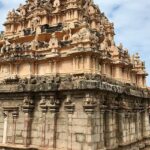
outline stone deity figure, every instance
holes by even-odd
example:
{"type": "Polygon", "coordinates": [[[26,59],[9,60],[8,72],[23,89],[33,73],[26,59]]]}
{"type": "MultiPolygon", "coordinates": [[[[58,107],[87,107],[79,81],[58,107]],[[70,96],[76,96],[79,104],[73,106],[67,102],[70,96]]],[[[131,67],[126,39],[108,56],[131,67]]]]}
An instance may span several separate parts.
{"type": "Polygon", "coordinates": [[[55,0],[53,4],[53,8],[54,7],[56,12],[60,11],[59,10],[60,4],[60,0],[55,0]]]}
{"type": "Polygon", "coordinates": [[[37,28],[40,24],[40,17],[36,17],[34,18],[33,18],[31,22],[32,30],[35,31],[36,31],[37,28]]]}
{"type": "Polygon", "coordinates": [[[52,36],[52,37],[49,42],[49,48],[52,49],[52,52],[55,52],[59,45],[58,43],[58,39],[56,37],[54,33],[52,36]]]}

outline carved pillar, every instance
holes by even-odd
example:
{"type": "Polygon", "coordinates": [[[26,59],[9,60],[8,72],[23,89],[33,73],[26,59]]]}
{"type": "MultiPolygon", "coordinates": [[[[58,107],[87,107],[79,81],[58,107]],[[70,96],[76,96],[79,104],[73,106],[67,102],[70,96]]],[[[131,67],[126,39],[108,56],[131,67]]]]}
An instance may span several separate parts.
{"type": "Polygon", "coordinates": [[[135,140],[137,136],[137,131],[135,131],[136,124],[135,121],[136,116],[135,112],[132,111],[130,117],[130,142],[132,143],[137,141],[135,140]],[[136,132],[136,136],[135,138],[135,134],[136,132]]]}
{"type": "Polygon", "coordinates": [[[141,120],[140,116],[140,112],[139,111],[141,110],[137,110],[136,115],[136,119],[135,120],[136,124],[135,125],[137,135],[136,139],[137,137],[137,140],[141,140],[141,136],[140,125],[141,120]]]}
{"type": "Polygon", "coordinates": [[[13,65],[11,64],[9,64],[10,68],[10,75],[13,75],[13,65]]]}
{"type": "Polygon", "coordinates": [[[3,144],[6,144],[8,140],[9,143],[15,144],[16,128],[16,123],[19,113],[19,107],[11,106],[5,106],[7,107],[3,107],[4,121],[3,137],[3,144]],[[12,119],[13,119],[12,121],[14,122],[10,122],[10,125],[8,121],[9,121],[10,118],[11,120],[10,115],[11,113],[12,115],[12,119]],[[8,129],[8,125],[12,127],[10,128],[11,130],[8,129]],[[8,138],[9,135],[9,140],[8,138]]]}
{"type": "Polygon", "coordinates": [[[57,72],[57,63],[58,62],[54,61],[53,69],[53,73],[56,74],[57,72]]]}
{"type": "Polygon", "coordinates": [[[22,107],[22,109],[24,113],[24,129],[23,133],[24,131],[23,138],[23,142],[25,147],[28,147],[31,143],[31,133],[32,119],[32,115],[34,114],[32,114],[34,110],[34,106],[33,102],[30,97],[26,96],[24,99],[24,103],[22,107]]]}
{"type": "Polygon", "coordinates": [[[104,134],[105,128],[105,122],[104,121],[105,117],[103,116],[105,116],[106,106],[102,104],[100,104],[100,130],[99,128],[100,132],[99,135],[100,133],[100,148],[98,149],[102,150],[100,149],[104,150],[105,148],[105,134],[104,136],[105,132],[104,134]]]}
{"type": "Polygon", "coordinates": [[[35,62],[34,67],[34,74],[37,75],[38,75],[38,63],[35,62]]]}
{"type": "Polygon", "coordinates": [[[106,75],[106,64],[105,61],[102,65],[102,75],[106,75]]]}
{"type": "Polygon", "coordinates": [[[72,104],[71,95],[67,95],[67,100],[66,98],[65,106],[64,106],[66,111],[68,114],[68,124],[67,128],[68,126],[67,135],[67,150],[71,150],[72,148],[73,137],[72,134],[72,115],[75,109],[75,105],[73,102],[72,104]]]}
{"type": "Polygon", "coordinates": [[[79,69],[79,59],[77,55],[76,57],[76,71],[80,70],[79,69]]]}
{"type": "Polygon", "coordinates": [[[29,63],[30,69],[29,75],[32,76],[30,75],[34,74],[34,64],[33,63],[29,63]]]}
{"type": "Polygon", "coordinates": [[[107,111],[105,111],[105,140],[106,148],[110,149],[110,148],[114,149],[117,145],[115,144],[117,144],[116,139],[117,139],[116,132],[116,114],[115,109],[109,108],[109,106],[107,111]],[[112,136],[113,134],[113,138],[112,136]]]}
{"type": "Polygon", "coordinates": [[[56,140],[57,126],[57,113],[59,112],[60,102],[55,96],[50,96],[50,105],[49,103],[48,107],[51,113],[51,131],[50,140],[49,144],[50,148],[56,148],[56,140]]]}
{"type": "Polygon", "coordinates": [[[96,60],[96,73],[99,73],[99,61],[97,57],[96,60]]]}
{"type": "Polygon", "coordinates": [[[125,126],[125,110],[124,109],[120,109],[118,112],[118,133],[119,145],[121,146],[125,144],[126,142],[126,137],[127,139],[126,135],[126,131],[127,133],[125,126]]]}
{"type": "Polygon", "coordinates": [[[84,68],[84,58],[85,57],[81,56],[81,70],[85,69],[84,68]]]}
{"type": "Polygon", "coordinates": [[[86,129],[86,133],[88,134],[84,135],[89,139],[91,139],[86,142],[86,143],[89,149],[93,149],[93,145],[96,143],[96,139],[92,138],[95,136],[94,129],[95,131],[95,127],[93,123],[95,120],[96,111],[95,111],[97,106],[97,102],[94,96],[95,95],[88,94],[88,92],[85,96],[85,98],[83,108],[86,114],[87,114],[87,118],[86,118],[88,121],[88,123],[86,127],[85,125],[86,129]]]}
{"type": "Polygon", "coordinates": [[[105,103],[107,107],[107,110],[105,112],[105,142],[106,148],[111,149],[111,148],[114,149],[118,146],[117,139],[117,132],[116,134],[117,128],[117,115],[118,107],[119,103],[118,105],[118,100],[116,99],[116,95],[110,94],[108,96],[108,92],[106,96],[105,94],[105,103]]]}
{"type": "Polygon", "coordinates": [[[73,72],[75,72],[76,68],[76,63],[75,65],[76,62],[74,56],[73,58],[73,72]]]}
{"type": "Polygon", "coordinates": [[[106,111],[105,114],[105,144],[107,148],[110,148],[111,146],[110,133],[111,132],[110,127],[112,123],[112,114],[111,109],[110,111],[106,111]]]}
{"type": "Polygon", "coordinates": [[[142,113],[142,127],[143,137],[145,138],[149,137],[150,133],[149,119],[149,114],[147,108],[147,106],[145,106],[145,109],[142,113]]]}
{"type": "Polygon", "coordinates": [[[93,73],[97,72],[96,71],[95,68],[96,70],[95,61],[95,57],[93,55],[92,59],[92,63],[93,73]]]}
{"type": "Polygon", "coordinates": [[[12,113],[13,121],[13,131],[12,132],[13,134],[12,137],[13,135],[12,140],[12,144],[15,144],[16,132],[16,126],[18,115],[19,115],[18,110],[14,110],[12,113]]]}
{"type": "Polygon", "coordinates": [[[3,112],[4,117],[4,121],[3,134],[3,138],[2,143],[5,144],[7,143],[7,135],[8,121],[8,112],[3,112]]]}
{"type": "Polygon", "coordinates": [[[41,99],[40,103],[40,107],[42,112],[42,127],[41,140],[41,146],[43,147],[47,145],[45,145],[46,143],[45,144],[46,134],[46,115],[48,108],[47,103],[46,105],[46,100],[45,96],[42,96],[41,99]]]}
{"type": "Polygon", "coordinates": [[[127,135],[126,134],[127,138],[127,143],[130,143],[131,141],[131,140],[130,127],[131,129],[130,125],[131,126],[130,116],[131,118],[131,112],[130,111],[126,111],[125,120],[126,118],[126,129],[127,133],[126,131],[127,135]]]}
{"type": "Polygon", "coordinates": [[[52,61],[49,61],[49,73],[52,74],[52,61]]]}
{"type": "Polygon", "coordinates": [[[120,79],[123,75],[121,71],[121,69],[119,65],[116,65],[115,68],[115,78],[119,80],[120,80],[120,79]]]}
{"type": "Polygon", "coordinates": [[[92,56],[88,55],[86,57],[86,72],[89,73],[91,72],[91,57],[92,56]]]}
{"type": "Polygon", "coordinates": [[[75,10],[74,15],[74,19],[77,21],[79,17],[78,14],[78,10],[75,10]]]}
{"type": "Polygon", "coordinates": [[[14,75],[18,75],[19,68],[19,64],[17,63],[15,63],[14,68],[14,75]]]}
{"type": "Polygon", "coordinates": [[[79,69],[78,67],[79,73],[81,71],[82,67],[82,56],[79,56],[78,59],[78,63],[79,69]]]}

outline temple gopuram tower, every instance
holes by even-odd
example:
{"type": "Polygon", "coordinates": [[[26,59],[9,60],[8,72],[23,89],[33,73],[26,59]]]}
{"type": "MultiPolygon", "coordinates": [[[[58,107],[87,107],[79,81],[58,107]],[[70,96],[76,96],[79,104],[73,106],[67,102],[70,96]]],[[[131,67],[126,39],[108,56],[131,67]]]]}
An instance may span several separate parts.
{"type": "Polygon", "coordinates": [[[150,119],[149,115],[150,109],[150,92],[146,85],[146,77],[147,75],[144,62],[140,60],[138,53],[132,56],[128,53],[128,49],[125,49],[122,44],[116,45],[114,39],[114,24],[110,22],[106,16],[92,0],[26,0],[25,4],[20,4],[19,8],[9,11],[4,25],[6,30],[0,36],[0,110],[1,114],[0,119],[0,149],[5,150],[150,150],[150,119]]]}

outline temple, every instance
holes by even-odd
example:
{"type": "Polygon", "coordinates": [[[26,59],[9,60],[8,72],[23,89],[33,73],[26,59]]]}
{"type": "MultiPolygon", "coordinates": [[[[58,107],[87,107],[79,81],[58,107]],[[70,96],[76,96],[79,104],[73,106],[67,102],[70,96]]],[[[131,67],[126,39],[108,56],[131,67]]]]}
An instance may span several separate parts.
{"type": "Polygon", "coordinates": [[[110,22],[106,16],[92,0],[26,0],[25,4],[20,4],[19,8],[9,11],[5,22],[4,23],[5,31],[0,33],[0,110],[2,114],[0,118],[0,149],[7,150],[79,150],[150,150],[150,119],[149,115],[150,107],[150,92],[146,85],[146,76],[148,75],[145,69],[145,64],[137,53],[131,56],[126,48],[124,48],[122,43],[116,45],[114,39],[115,34],[114,29],[114,24],[110,22]]]}

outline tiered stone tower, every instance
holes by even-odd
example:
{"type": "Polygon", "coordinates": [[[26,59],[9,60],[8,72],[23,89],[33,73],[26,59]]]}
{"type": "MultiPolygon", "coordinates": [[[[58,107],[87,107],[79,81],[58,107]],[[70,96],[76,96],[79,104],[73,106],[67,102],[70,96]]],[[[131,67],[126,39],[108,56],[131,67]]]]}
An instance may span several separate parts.
{"type": "Polygon", "coordinates": [[[4,32],[0,37],[0,100],[2,116],[0,118],[0,148],[15,150],[17,149],[58,150],[144,150],[149,149],[150,126],[149,119],[149,105],[150,93],[146,86],[145,82],[147,74],[145,71],[145,64],[140,59],[138,54],[130,56],[127,49],[121,44],[117,47],[114,41],[114,26],[91,0],[27,0],[25,5],[20,5],[18,9],[10,11],[4,24],[5,28],[4,32]]]}

